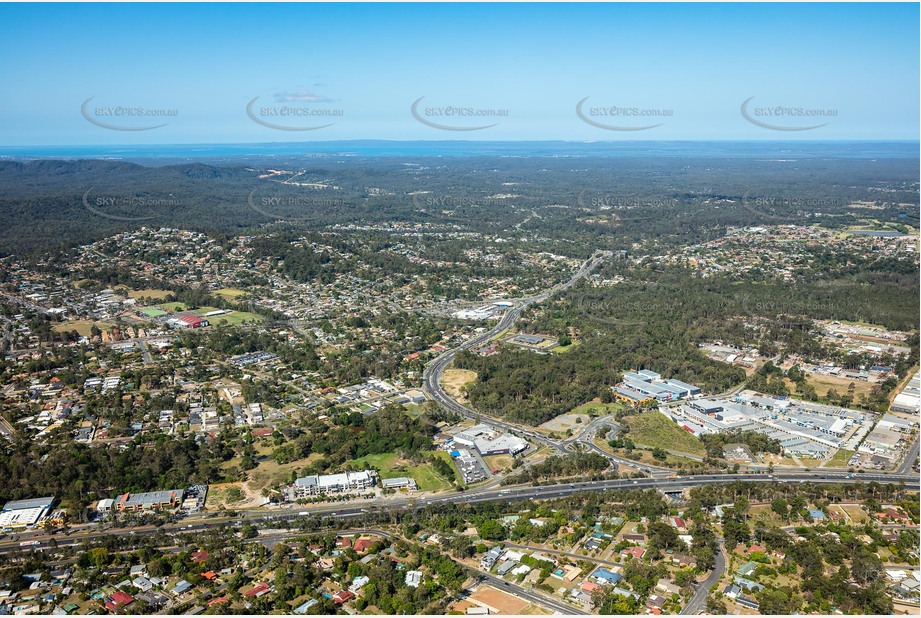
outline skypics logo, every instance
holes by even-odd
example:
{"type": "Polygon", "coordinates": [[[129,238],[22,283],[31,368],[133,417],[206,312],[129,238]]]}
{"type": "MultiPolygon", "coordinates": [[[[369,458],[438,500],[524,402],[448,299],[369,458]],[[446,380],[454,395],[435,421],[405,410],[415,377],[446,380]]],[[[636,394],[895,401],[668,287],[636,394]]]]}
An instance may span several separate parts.
{"type": "Polygon", "coordinates": [[[106,106],[91,105],[95,95],[85,100],[81,106],[81,115],[90,123],[109,130],[133,132],[154,130],[166,126],[168,122],[157,124],[149,124],[151,118],[174,118],[179,116],[179,109],[148,108],[137,106],[124,106],[120,105],[106,106]]]}
{"type": "Polygon", "coordinates": [[[270,219],[300,222],[316,220],[320,218],[320,213],[328,212],[331,208],[340,208],[345,205],[344,200],[337,198],[314,196],[288,196],[270,195],[259,197],[255,196],[261,188],[255,188],[247,195],[247,204],[255,212],[270,219]],[[292,211],[305,213],[300,215],[279,214],[279,211],[292,211]]]}
{"type": "Polygon", "coordinates": [[[332,103],[333,100],[321,95],[317,95],[304,89],[293,92],[279,92],[274,95],[275,105],[256,105],[261,97],[255,97],[246,105],[246,114],[254,122],[269,129],[284,131],[313,131],[333,126],[335,122],[323,122],[330,119],[338,120],[344,117],[344,109],[328,106],[321,106],[317,104],[332,103]]]}
{"type": "Polygon", "coordinates": [[[841,315],[848,307],[830,299],[787,291],[787,292],[771,296],[769,299],[755,298],[752,293],[740,294],[737,299],[738,315],[743,317],[766,320],[785,328],[801,329],[810,328],[816,319],[826,319],[831,315],[841,315]]]}
{"type": "Polygon", "coordinates": [[[796,196],[750,197],[753,189],[749,189],[742,195],[742,207],[749,212],[759,217],[771,220],[789,220],[795,217],[813,214],[831,208],[839,208],[847,206],[847,202],[837,198],[807,197],[796,196]],[[789,214],[772,214],[781,208],[789,214]]]}
{"type": "Polygon", "coordinates": [[[130,195],[110,196],[94,194],[92,186],[82,197],[82,203],[86,210],[96,216],[116,221],[131,222],[147,221],[156,218],[162,214],[163,209],[178,207],[182,205],[181,201],[171,196],[165,197],[157,197],[130,195]],[[162,212],[147,215],[128,214],[132,212],[149,212],[153,210],[158,210],[162,212]]]}
{"type": "Polygon", "coordinates": [[[582,209],[603,211],[610,210],[628,210],[678,206],[678,200],[672,198],[660,199],[646,199],[635,196],[606,193],[595,195],[590,194],[588,189],[584,189],[577,195],[577,203],[582,209]]]}
{"type": "Polygon", "coordinates": [[[798,123],[804,121],[809,122],[815,119],[836,118],[838,114],[838,109],[822,109],[780,105],[752,107],[751,102],[756,97],[752,96],[745,100],[741,105],[740,111],[745,120],[756,126],[775,131],[792,132],[814,130],[828,125],[829,123],[803,125],[798,123]],[[790,121],[795,121],[791,125],[790,121]]]}
{"type": "Polygon", "coordinates": [[[425,96],[414,101],[410,110],[412,117],[422,124],[435,129],[446,131],[464,132],[484,130],[497,126],[498,122],[487,124],[465,124],[469,122],[480,122],[484,119],[505,118],[509,117],[509,110],[492,108],[477,108],[469,106],[420,106],[425,96]]]}
{"type": "Polygon", "coordinates": [[[501,206],[514,205],[514,199],[524,196],[497,196],[475,197],[464,196],[436,195],[431,192],[423,191],[418,191],[411,194],[413,206],[419,210],[435,209],[440,210],[452,210],[456,208],[501,206]]]}
{"type": "Polygon", "coordinates": [[[678,206],[678,200],[671,198],[658,199],[650,198],[641,198],[634,195],[622,195],[611,193],[593,193],[586,189],[582,189],[576,199],[579,207],[586,211],[602,213],[612,210],[612,215],[619,221],[637,221],[654,217],[657,209],[678,206]]]}
{"type": "Polygon", "coordinates": [[[668,118],[673,117],[674,113],[672,109],[610,106],[597,106],[586,108],[585,103],[591,97],[585,97],[576,104],[576,113],[580,120],[594,127],[612,131],[632,132],[648,130],[664,125],[664,121],[648,125],[649,119],[668,118]],[[619,123],[602,122],[599,118],[612,119],[618,119],[619,123]],[[628,124],[623,124],[620,119],[630,120],[628,124]]]}

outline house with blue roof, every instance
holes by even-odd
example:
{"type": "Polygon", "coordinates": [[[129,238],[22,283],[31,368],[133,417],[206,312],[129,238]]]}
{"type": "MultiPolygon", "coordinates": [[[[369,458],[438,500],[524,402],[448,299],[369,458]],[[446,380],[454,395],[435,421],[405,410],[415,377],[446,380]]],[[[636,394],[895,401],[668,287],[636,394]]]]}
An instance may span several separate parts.
{"type": "Polygon", "coordinates": [[[306,614],[309,609],[319,602],[315,599],[310,599],[304,603],[293,610],[293,613],[298,614],[306,614]]]}
{"type": "Polygon", "coordinates": [[[615,585],[622,579],[622,575],[612,572],[604,567],[600,567],[592,573],[591,577],[593,578],[601,584],[606,584],[615,585]]]}
{"type": "Polygon", "coordinates": [[[181,580],[173,587],[172,592],[177,595],[180,595],[192,588],[192,584],[184,579],[181,580]]]}

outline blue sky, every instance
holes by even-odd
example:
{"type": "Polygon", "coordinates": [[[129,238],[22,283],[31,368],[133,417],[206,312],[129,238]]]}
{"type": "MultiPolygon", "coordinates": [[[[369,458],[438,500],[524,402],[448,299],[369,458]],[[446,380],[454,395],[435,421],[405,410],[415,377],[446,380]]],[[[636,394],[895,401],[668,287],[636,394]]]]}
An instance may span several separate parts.
{"type": "Polygon", "coordinates": [[[410,140],[645,140],[858,140],[919,139],[919,6],[915,4],[465,4],[296,4],[1,4],[0,9],[0,79],[5,86],[0,103],[0,146],[214,143],[371,139],[410,140]],[[129,118],[112,112],[115,107],[178,111],[177,116],[129,118]],[[487,118],[435,115],[444,107],[486,110],[487,118]],[[328,116],[271,116],[281,108],[328,116]],[[259,121],[293,128],[332,125],[311,131],[278,130],[259,121]],[[448,128],[495,126],[470,132],[428,126],[425,120],[448,128]],[[143,131],[112,130],[99,124],[127,128],[166,125],[143,131]],[[634,109],[657,117],[631,115],[611,107],[634,109]],[[747,110],[752,123],[741,114],[741,103],[751,98],[747,110]],[[618,130],[594,127],[584,117],[618,130]],[[581,119],[575,105],[585,98],[581,119]],[[416,116],[409,112],[421,96],[416,116]],[[781,130],[820,125],[812,130],[781,130]]]}

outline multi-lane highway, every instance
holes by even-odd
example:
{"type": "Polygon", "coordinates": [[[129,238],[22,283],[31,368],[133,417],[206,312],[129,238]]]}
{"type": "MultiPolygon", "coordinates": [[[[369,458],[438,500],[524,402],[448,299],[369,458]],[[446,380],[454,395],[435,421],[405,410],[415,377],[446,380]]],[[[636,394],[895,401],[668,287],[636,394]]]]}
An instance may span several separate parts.
{"type": "MultiPolygon", "coordinates": [[[[20,540],[0,542],[0,555],[29,549],[43,550],[51,544],[61,547],[76,546],[111,536],[155,535],[159,532],[193,534],[224,526],[240,526],[247,522],[257,528],[270,528],[281,522],[291,522],[310,516],[328,516],[344,522],[367,515],[377,508],[412,510],[439,504],[564,498],[580,492],[609,490],[652,489],[677,492],[692,487],[740,482],[767,483],[809,483],[902,482],[907,489],[917,491],[921,488],[918,476],[913,474],[851,474],[829,470],[809,473],[787,472],[772,474],[724,474],[681,477],[604,480],[539,487],[521,486],[436,495],[418,499],[406,498],[381,503],[377,501],[356,504],[309,507],[305,511],[269,512],[260,516],[255,513],[237,517],[210,518],[199,523],[171,524],[158,528],[151,526],[121,529],[95,530],[90,529],[64,536],[39,536],[28,539],[35,547],[23,548],[20,540]]],[[[557,613],[569,615],[582,613],[573,607],[492,575],[468,567],[479,579],[523,599],[549,608],[557,613]]],[[[715,565],[708,578],[698,585],[694,594],[683,609],[682,614],[695,614],[704,608],[709,590],[726,570],[725,556],[722,550],[717,554],[715,565]]],[[[390,537],[389,533],[371,528],[350,531],[390,537]]]]}
{"type": "MultiPolygon", "coordinates": [[[[363,516],[376,509],[416,510],[429,506],[456,503],[473,504],[494,501],[538,500],[564,498],[580,492],[593,491],[644,489],[655,489],[667,492],[678,492],[688,488],[737,482],[767,483],[778,482],[788,483],[845,484],[875,481],[879,483],[904,483],[906,489],[916,491],[921,489],[918,476],[913,474],[853,474],[831,471],[808,472],[779,472],[775,474],[720,474],[662,478],[616,479],[543,486],[516,486],[432,495],[425,497],[352,502],[341,505],[331,505],[300,507],[301,511],[281,510],[263,510],[236,517],[209,518],[198,523],[171,524],[161,527],[164,531],[194,533],[220,526],[237,525],[248,522],[257,527],[283,521],[292,521],[310,516],[330,516],[345,520],[363,516]]],[[[62,537],[39,536],[34,538],[42,545],[56,537],[59,545],[75,544],[87,539],[93,540],[111,535],[154,534],[159,529],[149,526],[145,527],[85,531],[62,537]]],[[[0,541],[0,553],[22,549],[17,541],[0,541]]]]}
{"type": "MultiPolygon", "coordinates": [[[[430,398],[443,407],[464,417],[480,421],[484,420],[484,416],[476,411],[458,402],[446,393],[441,384],[443,373],[460,351],[473,349],[505,333],[520,316],[524,309],[533,304],[542,302],[558,292],[567,290],[589,273],[610,256],[610,252],[596,252],[570,279],[540,294],[511,301],[513,304],[493,327],[470,339],[459,346],[443,353],[426,366],[423,375],[423,389],[430,398]]],[[[516,434],[559,451],[565,451],[564,445],[541,434],[533,429],[490,417],[485,417],[491,425],[516,434]]]]}
{"type": "MultiPolygon", "coordinates": [[[[890,473],[866,473],[856,474],[826,468],[808,472],[792,470],[735,474],[717,474],[676,477],[674,471],[621,458],[600,449],[593,441],[596,431],[606,424],[617,426],[610,417],[594,419],[577,435],[565,440],[554,440],[534,430],[481,414],[451,398],[440,385],[443,373],[461,350],[472,349],[508,331],[526,308],[572,286],[599,265],[610,254],[597,252],[569,280],[541,294],[516,300],[495,326],[437,357],[427,366],[423,375],[423,387],[430,398],[443,407],[465,417],[483,421],[548,447],[557,452],[590,449],[603,455],[614,463],[638,468],[649,474],[649,478],[604,480],[545,486],[515,486],[499,487],[489,484],[472,491],[444,493],[412,498],[392,497],[350,502],[342,505],[302,506],[299,510],[272,508],[255,509],[235,517],[216,517],[180,524],[168,524],[159,529],[151,526],[119,529],[82,529],[68,536],[39,536],[27,539],[42,550],[52,543],[60,547],[95,541],[107,536],[152,535],[161,530],[171,533],[195,533],[222,526],[238,526],[248,522],[257,528],[267,528],[281,522],[298,520],[310,516],[328,516],[344,521],[355,520],[377,510],[417,510],[425,507],[450,504],[564,498],[580,492],[613,490],[654,489],[666,492],[679,492],[689,488],[738,482],[765,483],[780,482],[784,483],[849,484],[861,482],[903,483],[908,490],[919,491],[919,477],[910,471],[919,453],[919,441],[915,440],[898,469],[890,473]]],[[[573,608],[496,577],[474,570],[481,579],[522,598],[548,607],[561,614],[579,613],[573,608]]],[[[716,565],[707,580],[699,584],[697,590],[683,610],[682,614],[694,614],[703,609],[709,589],[726,570],[725,556],[722,551],[716,556],[716,565]]],[[[0,541],[0,555],[23,550],[21,539],[0,541]]],[[[380,530],[363,530],[369,534],[390,535],[380,530]]]]}

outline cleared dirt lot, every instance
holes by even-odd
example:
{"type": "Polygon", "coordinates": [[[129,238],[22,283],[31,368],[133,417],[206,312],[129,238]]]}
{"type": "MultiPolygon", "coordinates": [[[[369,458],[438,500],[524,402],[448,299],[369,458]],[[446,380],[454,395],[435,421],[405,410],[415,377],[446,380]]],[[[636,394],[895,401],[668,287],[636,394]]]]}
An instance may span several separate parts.
{"type": "Polygon", "coordinates": [[[455,369],[446,369],[443,375],[442,384],[446,392],[452,397],[462,402],[466,401],[461,392],[462,387],[477,380],[477,373],[469,370],[455,369]]]}
{"type": "Polygon", "coordinates": [[[473,601],[498,611],[498,613],[505,615],[519,614],[522,610],[530,604],[529,602],[501,591],[491,586],[480,586],[477,591],[470,595],[469,599],[473,601]]]}
{"type": "Polygon", "coordinates": [[[571,428],[574,432],[583,427],[591,420],[588,414],[563,414],[540,425],[538,429],[555,432],[564,432],[571,428]]]}

